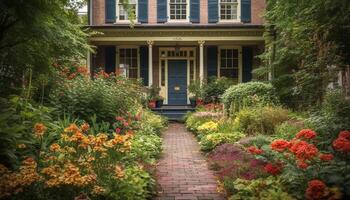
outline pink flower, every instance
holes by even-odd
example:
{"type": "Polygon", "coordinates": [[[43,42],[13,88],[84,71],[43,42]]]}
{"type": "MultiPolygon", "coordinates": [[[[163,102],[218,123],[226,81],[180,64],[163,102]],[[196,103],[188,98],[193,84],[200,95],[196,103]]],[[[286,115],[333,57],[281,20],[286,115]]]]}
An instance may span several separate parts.
{"type": "Polygon", "coordinates": [[[121,129],[120,128],[116,128],[116,130],[115,130],[118,135],[121,131],[121,129]]]}
{"type": "Polygon", "coordinates": [[[122,124],[126,127],[130,125],[129,124],[128,122],[124,122],[124,124],[122,124]]]}
{"type": "Polygon", "coordinates": [[[124,118],[120,116],[119,116],[115,118],[117,119],[115,120],[120,121],[124,121],[124,118]]]}

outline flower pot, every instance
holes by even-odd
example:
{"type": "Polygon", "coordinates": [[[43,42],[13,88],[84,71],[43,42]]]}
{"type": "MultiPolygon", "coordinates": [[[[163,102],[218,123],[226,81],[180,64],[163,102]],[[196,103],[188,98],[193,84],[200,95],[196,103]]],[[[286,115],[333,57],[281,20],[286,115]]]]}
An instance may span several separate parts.
{"type": "Polygon", "coordinates": [[[156,101],[152,100],[151,102],[150,100],[148,104],[149,108],[153,109],[151,108],[156,108],[156,101]]]}
{"type": "Polygon", "coordinates": [[[156,108],[159,108],[163,106],[163,101],[164,101],[162,98],[161,100],[157,100],[156,103],[156,108]]]}

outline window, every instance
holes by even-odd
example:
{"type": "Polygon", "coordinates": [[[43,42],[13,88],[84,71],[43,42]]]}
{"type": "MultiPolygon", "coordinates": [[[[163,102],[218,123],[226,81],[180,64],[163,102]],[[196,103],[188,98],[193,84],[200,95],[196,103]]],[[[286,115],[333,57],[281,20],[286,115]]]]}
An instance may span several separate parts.
{"type": "Polygon", "coordinates": [[[139,67],[138,60],[138,49],[136,48],[120,48],[119,51],[119,66],[124,66],[126,70],[126,76],[132,79],[137,79],[138,77],[138,65],[139,67]]]}
{"type": "Polygon", "coordinates": [[[187,20],[187,0],[169,0],[170,14],[170,20],[187,20]]]}
{"type": "Polygon", "coordinates": [[[195,70],[194,61],[192,60],[190,60],[190,64],[189,69],[190,73],[189,71],[190,79],[190,83],[193,83],[195,80],[195,70]]]}
{"type": "Polygon", "coordinates": [[[137,11],[137,5],[136,0],[129,0],[125,1],[127,5],[123,5],[123,0],[118,0],[117,6],[118,20],[119,21],[129,21],[128,10],[128,9],[131,10],[136,17],[137,19],[137,14],[136,9],[137,11]]]}
{"type": "Polygon", "coordinates": [[[220,52],[220,77],[224,77],[238,79],[239,60],[239,56],[238,49],[230,49],[226,48],[228,49],[221,49],[220,52]]]}
{"type": "Polygon", "coordinates": [[[220,20],[224,20],[222,21],[228,20],[233,21],[238,20],[239,5],[238,0],[220,0],[220,20]]]}

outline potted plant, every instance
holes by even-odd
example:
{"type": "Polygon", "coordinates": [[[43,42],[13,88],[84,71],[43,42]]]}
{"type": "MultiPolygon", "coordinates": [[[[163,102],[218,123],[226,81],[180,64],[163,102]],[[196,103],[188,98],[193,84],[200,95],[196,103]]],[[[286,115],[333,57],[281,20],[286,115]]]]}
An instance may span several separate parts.
{"type": "Polygon", "coordinates": [[[157,98],[158,100],[160,88],[154,85],[152,86],[148,89],[148,103],[149,101],[148,106],[151,108],[156,108],[157,102],[157,98]]]}
{"type": "Polygon", "coordinates": [[[202,88],[199,80],[196,80],[192,82],[191,83],[188,88],[190,93],[194,96],[189,97],[190,101],[190,105],[194,107],[198,105],[199,99],[201,102],[202,92],[202,88]]]}
{"type": "Polygon", "coordinates": [[[163,97],[158,95],[155,100],[156,100],[156,108],[159,108],[163,106],[164,98],[163,97]]]}

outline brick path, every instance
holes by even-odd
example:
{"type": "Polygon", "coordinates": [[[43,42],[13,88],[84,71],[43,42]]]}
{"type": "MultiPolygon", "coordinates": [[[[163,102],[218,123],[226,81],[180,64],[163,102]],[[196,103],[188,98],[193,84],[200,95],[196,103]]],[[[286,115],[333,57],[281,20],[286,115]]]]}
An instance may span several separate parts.
{"type": "Polygon", "coordinates": [[[185,129],[184,125],[177,123],[172,123],[167,131],[163,134],[163,156],[157,167],[157,178],[159,185],[157,200],[223,200],[224,198],[220,196],[216,190],[217,186],[217,182],[213,172],[208,169],[207,163],[200,151],[199,146],[194,136],[185,129]]]}

